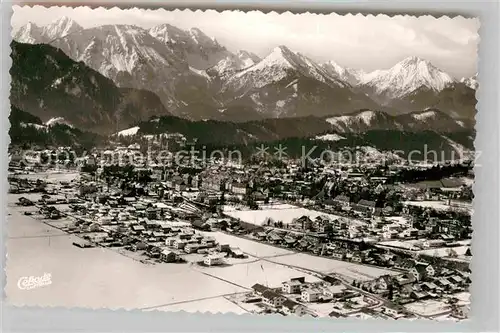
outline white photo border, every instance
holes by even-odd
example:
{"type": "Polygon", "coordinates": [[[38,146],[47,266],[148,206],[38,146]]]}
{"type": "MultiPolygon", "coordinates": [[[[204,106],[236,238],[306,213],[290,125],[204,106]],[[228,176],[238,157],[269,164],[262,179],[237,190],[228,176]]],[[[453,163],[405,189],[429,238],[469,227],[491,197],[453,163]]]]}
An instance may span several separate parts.
{"type": "MultiPolygon", "coordinates": [[[[354,0],[340,3],[321,1],[266,1],[266,7],[259,1],[159,1],[110,1],[76,1],[72,6],[83,5],[113,7],[130,7],[174,9],[178,8],[227,10],[232,9],[249,10],[330,13],[394,14],[478,17],[480,21],[479,72],[480,87],[477,93],[477,133],[475,143],[476,150],[483,152],[478,163],[482,166],[475,170],[472,261],[471,311],[469,320],[461,322],[358,320],[350,319],[310,319],[273,316],[259,316],[228,314],[189,314],[185,312],[172,312],[166,313],[100,309],[15,307],[4,304],[5,294],[3,289],[1,322],[3,331],[39,332],[74,331],[102,332],[106,331],[127,332],[161,331],[166,332],[309,332],[313,331],[394,332],[498,332],[499,266],[499,165],[499,81],[499,5],[497,1],[469,2],[433,1],[370,1],[354,0]]],[[[23,4],[27,3],[3,1],[1,5],[2,45],[2,70],[1,99],[3,115],[0,120],[2,137],[1,154],[7,156],[10,105],[9,101],[11,60],[10,53],[12,4],[23,4]]],[[[6,225],[2,223],[1,251],[3,269],[6,262],[6,225]]],[[[37,1],[38,5],[72,5],[72,1],[37,1]]],[[[0,215],[7,217],[6,204],[6,190],[1,194],[0,215]]],[[[5,175],[7,170],[7,158],[1,158],[1,166],[5,175]]],[[[2,177],[1,188],[8,189],[7,177],[2,177]]],[[[6,281],[5,270],[1,276],[3,287],[6,281]]]]}

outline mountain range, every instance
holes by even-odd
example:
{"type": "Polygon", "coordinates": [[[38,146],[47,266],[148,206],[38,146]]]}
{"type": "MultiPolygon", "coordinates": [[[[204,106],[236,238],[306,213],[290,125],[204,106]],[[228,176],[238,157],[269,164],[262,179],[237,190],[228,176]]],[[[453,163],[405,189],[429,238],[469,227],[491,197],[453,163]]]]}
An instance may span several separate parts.
{"type": "MultiPolygon", "coordinates": [[[[379,110],[394,116],[432,108],[437,109],[457,120],[473,121],[475,113],[477,79],[473,77],[456,80],[427,61],[416,57],[406,58],[391,68],[368,73],[358,70],[343,67],[332,61],[321,64],[284,46],[276,46],[264,59],[244,50],[233,53],[198,29],[183,30],[168,24],[164,24],[148,29],[127,25],[107,25],[84,29],[71,19],[64,17],[42,28],[31,23],[18,30],[14,36],[15,40],[25,43],[47,43],[61,50],[77,63],[81,62],[112,81],[119,89],[128,88],[137,91],[150,91],[157,95],[165,107],[171,114],[193,120],[204,120],[209,119],[238,122],[271,118],[316,116],[321,117],[343,115],[361,109],[379,110]]],[[[136,119],[146,119],[145,115],[137,114],[136,119]]],[[[161,109],[160,114],[167,112],[161,109]]]]}
{"type": "MultiPolygon", "coordinates": [[[[172,116],[154,117],[147,121],[140,122],[135,126],[115,134],[112,139],[126,142],[162,142],[164,137],[179,136],[186,138],[190,142],[196,141],[197,148],[209,152],[214,149],[220,150],[235,149],[246,155],[256,153],[256,148],[263,144],[267,147],[271,147],[270,152],[281,144],[286,147],[288,156],[300,157],[311,149],[318,154],[325,149],[332,150],[356,147],[364,147],[369,150],[390,151],[410,152],[435,151],[449,158],[464,157],[474,149],[474,130],[466,127],[460,122],[437,110],[429,110],[395,117],[379,111],[361,110],[349,115],[325,118],[313,117],[268,119],[238,123],[211,120],[205,121],[194,121],[172,116]],[[446,130],[440,131],[432,126],[440,119],[445,120],[449,125],[446,130]]],[[[423,156],[414,156],[419,160],[423,156]]]]}
{"type": "Polygon", "coordinates": [[[36,116],[45,122],[55,118],[62,118],[75,127],[97,133],[107,133],[118,130],[129,124],[145,119],[149,119],[152,115],[164,115],[169,113],[156,95],[149,91],[130,88],[119,88],[109,79],[87,66],[82,62],[75,62],[60,50],[45,44],[34,45],[17,43],[13,40],[11,47],[12,66],[10,71],[11,77],[11,91],[10,98],[11,104],[20,109],[36,116]]]}

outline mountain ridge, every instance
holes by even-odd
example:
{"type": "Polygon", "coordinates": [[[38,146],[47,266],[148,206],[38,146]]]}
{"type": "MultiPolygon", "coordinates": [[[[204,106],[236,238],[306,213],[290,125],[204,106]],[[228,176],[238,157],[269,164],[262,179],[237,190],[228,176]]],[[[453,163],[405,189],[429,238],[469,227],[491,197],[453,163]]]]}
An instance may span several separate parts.
{"type": "Polygon", "coordinates": [[[61,49],[75,61],[82,61],[90,67],[111,79],[120,87],[150,90],[159,96],[162,102],[173,114],[193,120],[210,118],[241,122],[247,120],[251,115],[256,119],[271,117],[298,117],[312,115],[319,116],[348,113],[361,108],[380,109],[396,115],[429,108],[437,108],[456,118],[474,118],[476,101],[474,90],[478,86],[471,80],[457,81],[427,61],[416,57],[408,57],[388,69],[365,73],[360,70],[340,66],[333,60],[320,64],[282,45],[276,47],[262,59],[248,51],[230,52],[214,38],[209,37],[199,29],[183,30],[166,23],[147,29],[129,25],[108,25],[80,30],[68,19],[62,18],[48,27],[24,26],[14,36],[32,43],[46,35],[60,35],[50,43],[61,49]],[[221,117],[219,109],[245,110],[241,117],[237,112],[231,112],[221,117]],[[208,111],[203,116],[203,107],[208,111]]]}
{"type": "Polygon", "coordinates": [[[12,66],[10,72],[12,78],[10,100],[13,105],[40,118],[44,122],[54,118],[62,117],[73,125],[83,130],[88,130],[98,133],[110,132],[117,128],[124,127],[141,119],[146,119],[153,115],[164,115],[169,113],[157,96],[148,91],[129,88],[119,88],[109,79],[80,62],[75,62],[60,50],[45,44],[23,44],[12,41],[11,46],[12,66]]]}

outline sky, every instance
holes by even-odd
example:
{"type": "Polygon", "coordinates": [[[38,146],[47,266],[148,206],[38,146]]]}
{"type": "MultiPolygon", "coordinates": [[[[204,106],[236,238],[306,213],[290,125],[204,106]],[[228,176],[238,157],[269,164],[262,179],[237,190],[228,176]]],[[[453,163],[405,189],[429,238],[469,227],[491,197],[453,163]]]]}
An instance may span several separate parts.
{"type": "Polygon", "coordinates": [[[203,11],[177,10],[173,11],[133,9],[75,7],[45,7],[41,6],[27,7],[13,6],[14,10],[11,22],[14,31],[29,22],[42,26],[50,23],[63,16],[68,16],[85,28],[93,27],[105,24],[131,24],[146,28],[161,24],[168,23],[183,29],[197,27],[231,51],[248,50],[264,58],[277,45],[285,45],[293,51],[299,52],[318,62],[333,60],[342,66],[370,71],[389,68],[408,56],[416,56],[428,60],[434,65],[458,79],[474,75],[477,71],[477,58],[479,19],[458,17],[453,18],[426,16],[417,17],[413,16],[359,15],[271,13],[232,11],[217,12],[213,10],[203,11]]]}

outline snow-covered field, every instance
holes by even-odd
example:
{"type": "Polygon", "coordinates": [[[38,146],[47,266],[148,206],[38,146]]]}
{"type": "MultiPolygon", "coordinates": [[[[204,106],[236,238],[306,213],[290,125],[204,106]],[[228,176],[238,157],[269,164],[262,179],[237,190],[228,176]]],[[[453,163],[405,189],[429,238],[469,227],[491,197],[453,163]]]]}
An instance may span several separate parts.
{"type": "Polygon", "coordinates": [[[14,209],[9,208],[7,251],[9,255],[6,266],[7,284],[5,289],[7,303],[15,305],[80,307],[117,309],[122,308],[128,309],[153,307],[171,303],[184,302],[186,311],[191,308],[189,301],[247,291],[246,289],[199,272],[188,264],[168,264],[146,265],[121,255],[113,250],[101,248],[81,249],[71,245],[77,238],[50,227],[28,216],[24,216],[14,209]],[[53,276],[51,285],[27,291],[17,288],[17,281],[23,276],[41,276],[45,273],[49,273],[53,276]]]}
{"type": "Polygon", "coordinates": [[[398,248],[410,250],[417,250],[419,249],[416,245],[423,243],[423,240],[404,240],[406,241],[398,240],[393,240],[391,241],[387,241],[379,242],[378,245],[383,246],[395,247],[398,248]]]}
{"type": "Polygon", "coordinates": [[[206,233],[215,238],[219,243],[228,244],[232,247],[236,247],[247,253],[255,257],[265,258],[268,261],[272,261],[273,263],[311,270],[323,273],[336,273],[341,275],[348,279],[353,279],[366,281],[374,279],[382,275],[389,274],[398,274],[396,272],[389,270],[353,263],[301,253],[296,253],[289,250],[279,248],[219,232],[206,233]]]}
{"type": "Polygon", "coordinates": [[[414,206],[416,206],[426,208],[430,208],[432,209],[446,211],[450,210],[465,211],[471,213],[472,213],[472,205],[471,207],[467,207],[451,206],[442,201],[406,201],[402,203],[405,205],[414,206]]]}
{"type": "Polygon", "coordinates": [[[149,309],[146,311],[156,311],[154,310],[172,312],[185,311],[190,313],[194,313],[198,312],[203,313],[229,313],[242,314],[248,312],[242,308],[234,303],[228,300],[222,296],[218,297],[194,301],[186,303],[176,303],[156,308],[149,309]]]}
{"type": "Polygon", "coordinates": [[[254,241],[238,237],[220,232],[205,232],[206,235],[213,237],[221,244],[228,244],[232,248],[238,248],[242,251],[256,257],[271,257],[279,255],[293,254],[293,252],[285,249],[279,248],[264,244],[254,241]]]}
{"type": "Polygon", "coordinates": [[[386,220],[402,225],[406,225],[409,224],[409,219],[404,216],[394,216],[390,217],[385,217],[386,220]]]}
{"type": "Polygon", "coordinates": [[[324,215],[330,216],[332,218],[339,218],[336,215],[328,214],[291,205],[286,204],[284,205],[274,205],[264,206],[257,210],[237,210],[231,207],[227,206],[224,207],[224,214],[239,220],[257,225],[262,225],[269,218],[275,221],[281,221],[285,224],[291,223],[293,219],[306,215],[313,219],[319,216],[324,215]]]}
{"type": "Polygon", "coordinates": [[[131,136],[137,134],[140,128],[139,126],[135,126],[118,132],[115,134],[118,136],[131,136]]]}
{"type": "Polygon", "coordinates": [[[265,261],[259,261],[257,262],[226,267],[218,267],[200,268],[201,271],[211,275],[231,282],[243,287],[250,288],[257,283],[271,287],[280,287],[282,282],[289,280],[292,278],[304,276],[308,282],[316,282],[321,280],[313,276],[285,266],[265,261]]]}
{"type": "Polygon", "coordinates": [[[343,137],[337,134],[327,134],[320,136],[316,136],[315,138],[316,140],[329,141],[339,141],[345,139],[345,137],[343,137]]]}
{"type": "Polygon", "coordinates": [[[470,240],[459,241],[460,246],[448,247],[444,247],[423,249],[424,240],[407,240],[403,241],[399,240],[394,240],[392,241],[386,241],[378,243],[379,246],[383,247],[385,246],[399,248],[414,251],[419,254],[429,255],[437,257],[449,257],[452,249],[458,257],[463,257],[468,249],[470,248],[470,240]]]}
{"type": "Polygon", "coordinates": [[[278,257],[271,259],[274,262],[316,271],[327,274],[335,273],[341,275],[350,280],[353,279],[365,281],[372,280],[380,276],[387,274],[395,275],[399,273],[394,271],[348,262],[305,254],[300,253],[298,254],[278,257]]]}
{"type": "Polygon", "coordinates": [[[40,179],[48,182],[52,182],[69,181],[80,178],[80,174],[77,172],[64,172],[60,171],[62,172],[52,172],[38,173],[22,174],[16,175],[16,177],[21,178],[32,180],[35,180],[40,179]]]}
{"type": "Polygon", "coordinates": [[[426,316],[431,316],[438,315],[450,311],[450,306],[445,303],[444,301],[440,300],[424,300],[418,302],[412,303],[405,305],[405,308],[419,315],[426,316]]]}
{"type": "MultiPolygon", "coordinates": [[[[294,277],[305,276],[307,281],[319,281],[315,277],[296,269],[250,257],[242,260],[234,259],[233,266],[205,268],[189,264],[166,264],[146,265],[124,256],[113,250],[102,248],[81,249],[71,245],[77,238],[50,227],[28,216],[22,215],[15,207],[9,207],[10,216],[8,224],[9,236],[7,247],[8,252],[6,297],[8,303],[16,305],[110,308],[140,309],[169,311],[184,310],[192,312],[203,311],[240,312],[245,311],[221,297],[225,295],[245,292],[256,283],[277,287],[284,281],[294,277]],[[35,289],[27,293],[17,288],[17,282],[20,277],[42,275],[46,272],[52,274],[52,285],[35,289]]],[[[234,247],[263,256],[288,255],[289,251],[219,233],[208,233],[220,242],[225,242],[234,247]]]]}
{"type": "Polygon", "coordinates": [[[459,256],[464,256],[466,252],[469,248],[469,246],[461,246],[457,247],[453,247],[439,248],[418,251],[419,254],[424,254],[433,256],[438,257],[446,257],[450,256],[450,250],[452,250],[459,256]]]}
{"type": "Polygon", "coordinates": [[[419,206],[417,207],[431,208],[439,210],[446,210],[450,209],[450,206],[441,201],[407,201],[403,202],[404,205],[419,206]]]}

